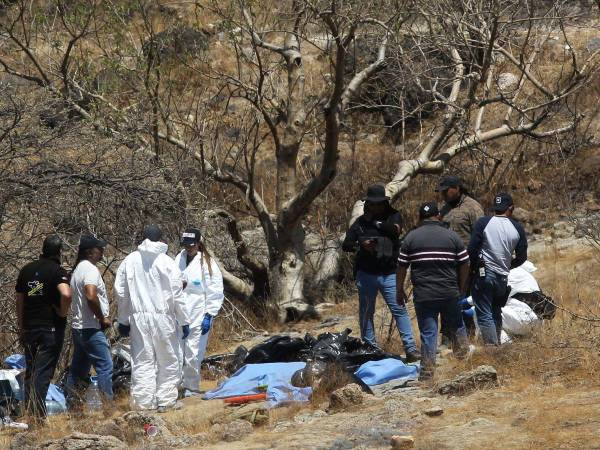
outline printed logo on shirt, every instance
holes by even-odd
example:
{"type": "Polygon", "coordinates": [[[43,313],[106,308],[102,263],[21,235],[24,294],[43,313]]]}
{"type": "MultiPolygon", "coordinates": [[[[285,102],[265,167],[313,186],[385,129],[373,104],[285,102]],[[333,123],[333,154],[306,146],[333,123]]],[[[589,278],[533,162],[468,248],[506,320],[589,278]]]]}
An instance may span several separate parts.
{"type": "Polygon", "coordinates": [[[28,282],[29,291],[27,292],[27,296],[30,297],[39,296],[43,296],[44,294],[43,292],[44,284],[37,280],[33,281],[28,282]]]}

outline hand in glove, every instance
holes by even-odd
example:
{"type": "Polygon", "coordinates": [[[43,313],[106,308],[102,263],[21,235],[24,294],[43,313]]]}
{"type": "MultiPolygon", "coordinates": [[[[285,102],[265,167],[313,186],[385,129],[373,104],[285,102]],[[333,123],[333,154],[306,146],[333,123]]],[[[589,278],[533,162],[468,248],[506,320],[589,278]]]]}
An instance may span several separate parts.
{"type": "Polygon", "coordinates": [[[465,297],[460,299],[459,299],[458,303],[460,308],[463,310],[465,310],[470,309],[472,305],[469,303],[468,298],[469,297],[465,297]]]}
{"type": "Polygon", "coordinates": [[[207,313],[206,313],[203,320],[201,324],[201,334],[203,335],[207,334],[210,330],[212,325],[213,316],[207,313]]]}
{"type": "Polygon", "coordinates": [[[123,337],[128,337],[130,334],[130,326],[128,325],[124,325],[120,323],[118,323],[118,331],[120,336],[123,337]]]}
{"type": "Polygon", "coordinates": [[[182,328],[182,340],[184,340],[188,337],[190,332],[190,328],[189,325],[183,325],[182,328]]]}

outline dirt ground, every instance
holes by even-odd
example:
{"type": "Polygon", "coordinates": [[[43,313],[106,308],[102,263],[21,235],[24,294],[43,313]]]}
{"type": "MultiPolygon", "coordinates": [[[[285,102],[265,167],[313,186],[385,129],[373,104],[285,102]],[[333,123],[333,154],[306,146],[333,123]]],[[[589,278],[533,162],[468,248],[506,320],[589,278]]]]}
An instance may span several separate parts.
{"type": "MultiPolygon", "coordinates": [[[[267,423],[235,441],[197,444],[187,448],[240,449],[360,449],[389,448],[393,435],[412,435],[417,449],[584,449],[600,448],[600,381],[597,375],[600,368],[595,323],[575,317],[562,309],[555,319],[529,338],[490,351],[479,348],[468,361],[457,361],[445,352],[441,354],[435,384],[421,385],[417,383],[382,395],[368,396],[364,404],[339,412],[328,411],[327,399],[318,399],[307,405],[271,410],[267,423]],[[434,392],[438,383],[483,364],[491,365],[498,371],[500,386],[453,397],[440,396],[434,392]],[[433,406],[443,408],[443,414],[431,418],[423,412],[433,406]]],[[[543,290],[553,296],[565,310],[575,312],[578,317],[592,317],[600,311],[595,294],[600,277],[594,270],[596,263],[595,255],[580,241],[560,241],[549,245],[539,242],[532,245],[530,258],[539,268],[536,276],[543,290]]],[[[166,414],[165,419],[181,436],[209,433],[215,417],[223,414],[226,409],[221,400],[207,401],[194,398],[184,400],[185,409],[166,414]]],[[[320,321],[295,323],[283,331],[317,334],[324,331],[340,331],[346,327],[356,328],[356,298],[328,307],[320,321]]],[[[43,439],[56,438],[74,431],[94,432],[93,418],[56,416],[43,432],[43,439]]],[[[383,305],[377,315],[379,339],[390,350],[400,350],[396,334],[387,342],[389,315],[383,305]]],[[[0,446],[7,449],[15,432],[5,430],[0,433],[0,446]]],[[[232,351],[239,343],[221,341],[212,344],[220,351],[232,351]]],[[[214,388],[219,380],[205,380],[202,389],[214,388]]],[[[257,336],[243,344],[250,346],[263,340],[265,336],[257,336]]],[[[149,439],[136,448],[155,448],[149,439]]]]}
{"type": "MultiPolygon", "coordinates": [[[[498,370],[501,387],[478,391],[461,397],[444,397],[433,393],[433,386],[418,386],[399,390],[380,398],[373,398],[360,408],[322,416],[318,405],[297,411],[293,416],[272,419],[271,423],[238,442],[215,444],[212,449],[257,449],[264,448],[313,449],[389,448],[392,435],[413,435],[416,449],[584,449],[600,448],[600,381],[597,376],[596,356],[591,349],[570,341],[584,326],[562,310],[549,327],[530,339],[512,344],[490,353],[480,349],[468,362],[458,362],[450,357],[441,359],[436,382],[482,364],[490,364],[498,370]],[[432,406],[440,406],[444,412],[440,417],[429,417],[421,412],[432,406]]],[[[578,304],[584,300],[591,300],[586,309],[593,312],[597,301],[592,297],[600,274],[593,270],[596,264],[595,258],[583,242],[566,240],[550,244],[534,243],[530,252],[531,258],[539,269],[536,276],[543,290],[549,293],[566,308],[579,311],[578,304]]],[[[356,325],[352,309],[346,303],[341,309],[332,308],[323,319],[343,317],[337,328],[356,325]]]]}

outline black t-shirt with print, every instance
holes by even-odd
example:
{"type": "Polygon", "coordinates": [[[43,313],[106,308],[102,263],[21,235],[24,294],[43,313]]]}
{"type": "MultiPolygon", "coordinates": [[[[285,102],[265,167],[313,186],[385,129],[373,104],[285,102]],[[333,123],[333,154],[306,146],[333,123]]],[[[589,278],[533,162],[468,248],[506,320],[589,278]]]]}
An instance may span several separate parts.
{"type": "Polygon", "coordinates": [[[56,310],[60,305],[60,294],[57,287],[62,283],[69,284],[69,278],[67,273],[56,260],[43,257],[26,265],[20,272],[17,279],[16,292],[24,294],[24,330],[43,328],[53,328],[65,324],[65,319],[59,317],[56,310]]]}

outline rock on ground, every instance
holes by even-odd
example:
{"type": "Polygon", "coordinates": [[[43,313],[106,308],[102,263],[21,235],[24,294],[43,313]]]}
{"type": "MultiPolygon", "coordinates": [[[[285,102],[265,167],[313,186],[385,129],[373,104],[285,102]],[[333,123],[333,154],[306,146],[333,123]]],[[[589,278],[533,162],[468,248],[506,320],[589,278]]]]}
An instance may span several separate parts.
{"type": "Polygon", "coordinates": [[[227,424],[216,424],[211,427],[211,431],[215,434],[218,439],[227,442],[232,442],[240,440],[253,432],[253,427],[250,422],[243,420],[235,420],[227,424]]]}
{"type": "Polygon", "coordinates": [[[491,366],[483,365],[485,366],[480,366],[473,370],[460,375],[451,380],[445,381],[438,385],[437,392],[442,395],[462,395],[477,389],[485,388],[494,386],[498,386],[498,377],[495,368],[491,366]]]}
{"type": "Polygon", "coordinates": [[[508,72],[502,73],[498,76],[497,84],[500,91],[506,91],[514,89],[518,83],[519,79],[516,75],[508,72]]]}
{"type": "Polygon", "coordinates": [[[443,408],[442,408],[438,406],[434,406],[423,411],[424,414],[431,417],[441,416],[442,415],[444,411],[443,408]]]}
{"type": "Polygon", "coordinates": [[[209,433],[199,433],[191,436],[180,436],[166,437],[162,439],[149,441],[143,446],[144,450],[168,450],[186,448],[203,448],[211,441],[209,433]]]}
{"type": "Polygon", "coordinates": [[[222,424],[231,422],[235,420],[241,420],[249,422],[256,426],[266,424],[269,420],[269,408],[267,402],[259,402],[257,403],[250,403],[234,409],[225,411],[211,420],[213,424],[220,423],[222,424]]]}
{"type": "Polygon", "coordinates": [[[350,406],[364,404],[364,394],[361,387],[357,384],[353,383],[345,386],[333,392],[330,397],[330,409],[344,409],[350,406]]]}
{"type": "Polygon", "coordinates": [[[126,435],[123,429],[117,424],[115,420],[107,420],[107,421],[100,423],[97,429],[93,430],[99,435],[106,436],[112,436],[122,441],[126,441],[126,435]]]}
{"type": "Polygon", "coordinates": [[[27,431],[25,432],[21,432],[14,435],[11,441],[10,450],[29,450],[35,446],[36,437],[36,433],[31,431],[27,431]]]}
{"type": "Polygon", "coordinates": [[[393,436],[391,440],[391,446],[393,450],[406,450],[414,448],[414,438],[411,436],[393,436]]]}
{"type": "Polygon", "coordinates": [[[126,413],[115,421],[116,425],[122,429],[125,429],[136,438],[140,438],[145,436],[144,425],[149,424],[156,426],[159,432],[157,436],[164,437],[168,437],[172,436],[172,432],[168,427],[166,421],[158,415],[152,413],[141,411],[131,411],[126,413]]]}
{"type": "Polygon", "coordinates": [[[124,450],[128,449],[128,446],[118,439],[112,436],[104,436],[89,434],[75,433],[64,438],[48,441],[36,447],[36,448],[46,450],[124,450]]]}

